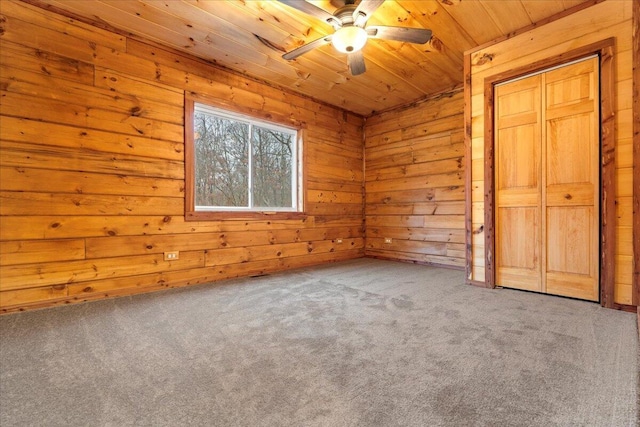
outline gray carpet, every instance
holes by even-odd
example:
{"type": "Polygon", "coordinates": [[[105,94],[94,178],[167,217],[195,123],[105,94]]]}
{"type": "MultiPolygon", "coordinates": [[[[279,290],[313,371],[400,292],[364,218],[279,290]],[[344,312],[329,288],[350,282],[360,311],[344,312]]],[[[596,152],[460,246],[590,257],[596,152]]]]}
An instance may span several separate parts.
{"type": "Polygon", "coordinates": [[[464,285],[462,272],[379,260],[363,259],[262,277],[10,315],[0,317],[0,426],[181,426],[599,426],[633,426],[637,424],[638,342],[635,315],[604,309],[597,304],[509,290],[487,290],[464,285]]]}

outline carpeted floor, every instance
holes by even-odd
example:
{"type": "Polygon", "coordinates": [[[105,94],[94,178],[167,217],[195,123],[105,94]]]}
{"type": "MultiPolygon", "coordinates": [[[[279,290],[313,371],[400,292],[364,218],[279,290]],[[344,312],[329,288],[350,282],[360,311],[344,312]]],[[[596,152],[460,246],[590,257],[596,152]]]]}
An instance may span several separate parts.
{"type": "Polygon", "coordinates": [[[509,290],[487,290],[464,285],[462,272],[366,258],[332,265],[255,278],[17,314],[0,317],[0,426],[17,426],[459,426],[636,426],[638,419],[638,336],[635,316],[585,302],[509,290]]]}

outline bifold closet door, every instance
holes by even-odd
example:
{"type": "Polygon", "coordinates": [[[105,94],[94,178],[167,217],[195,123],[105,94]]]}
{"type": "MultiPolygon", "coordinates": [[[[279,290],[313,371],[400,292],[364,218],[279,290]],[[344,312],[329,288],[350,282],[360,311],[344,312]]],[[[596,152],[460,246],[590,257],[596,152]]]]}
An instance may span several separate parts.
{"type": "Polygon", "coordinates": [[[598,301],[599,281],[599,95],[598,59],[592,58],[546,72],[497,86],[495,100],[495,186],[496,238],[495,259],[496,285],[598,301]]]}
{"type": "Polygon", "coordinates": [[[599,70],[597,57],[545,73],[545,127],[544,132],[545,184],[543,202],[545,208],[546,256],[545,280],[547,293],[597,301],[599,297],[599,184],[600,180],[599,153],[599,70]]]}
{"type": "Polygon", "coordinates": [[[541,76],[537,75],[496,87],[495,101],[496,116],[495,173],[496,250],[495,255],[496,275],[496,284],[502,286],[535,291],[542,291],[541,269],[542,229],[541,208],[541,115],[541,76]]]}

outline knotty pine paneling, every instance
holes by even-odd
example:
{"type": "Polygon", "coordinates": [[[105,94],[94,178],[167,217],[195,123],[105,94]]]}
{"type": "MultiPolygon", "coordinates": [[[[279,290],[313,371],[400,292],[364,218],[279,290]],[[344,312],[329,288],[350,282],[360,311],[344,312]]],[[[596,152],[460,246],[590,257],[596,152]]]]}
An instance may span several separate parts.
{"type": "Polygon", "coordinates": [[[611,38],[616,38],[613,52],[615,93],[607,94],[613,107],[613,115],[615,122],[615,138],[616,162],[615,193],[616,215],[615,233],[617,237],[614,266],[615,272],[614,303],[627,305],[632,304],[632,264],[627,254],[629,235],[632,231],[632,197],[634,190],[632,180],[632,164],[630,144],[632,139],[632,94],[630,83],[632,76],[632,13],[633,1],[607,0],[495,44],[470,51],[471,67],[470,95],[472,104],[470,137],[472,168],[471,220],[472,226],[470,242],[472,249],[472,258],[470,279],[477,282],[485,282],[485,268],[484,171],[484,138],[485,132],[484,119],[485,109],[484,80],[500,73],[548,60],[564,53],[611,38]]]}
{"type": "Polygon", "coordinates": [[[385,112],[368,118],[365,127],[365,184],[366,252],[368,256],[462,268],[465,262],[464,225],[464,177],[463,92],[457,91],[436,97],[406,109],[385,112]],[[392,243],[385,243],[385,238],[390,238],[392,243]]]}
{"type": "Polygon", "coordinates": [[[4,312],[210,282],[364,256],[362,117],[227,72],[199,60],[87,25],[21,2],[3,1],[0,44],[0,87],[2,94],[0,113],[0,309],[4,312]],[[283,121],[304,128],[304,159],[306,216],[293,219],[193,221],[184,221],[184,101],[185,93],[264,119],[283,121]],[[163,261],[164,251],[181,251],[179,260],[163,261]]]}

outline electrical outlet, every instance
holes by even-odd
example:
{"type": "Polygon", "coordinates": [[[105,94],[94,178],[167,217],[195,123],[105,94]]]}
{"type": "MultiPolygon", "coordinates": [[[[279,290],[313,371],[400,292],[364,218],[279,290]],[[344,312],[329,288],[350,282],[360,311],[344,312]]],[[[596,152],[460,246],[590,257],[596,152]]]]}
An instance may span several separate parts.
{"type": "Polygon", "coordinates": [[[173,251],[169,252],[164,252],[164,259],[165,261],[169,261],[178,260],[179,258],[179,251],[173,251]]]}
{"type": "Polygon", "coordinates": [[[392,238],[388,237],[385,237],[384,239],[384,243],[387,244],[391,244],[392,242],[392,238]]]}
{"type": "Polygon", "coordinates": [[[342,238],[338,238],[334,241],[338,244],[342,244],[343,243],[343,239],[342,238]]]}

